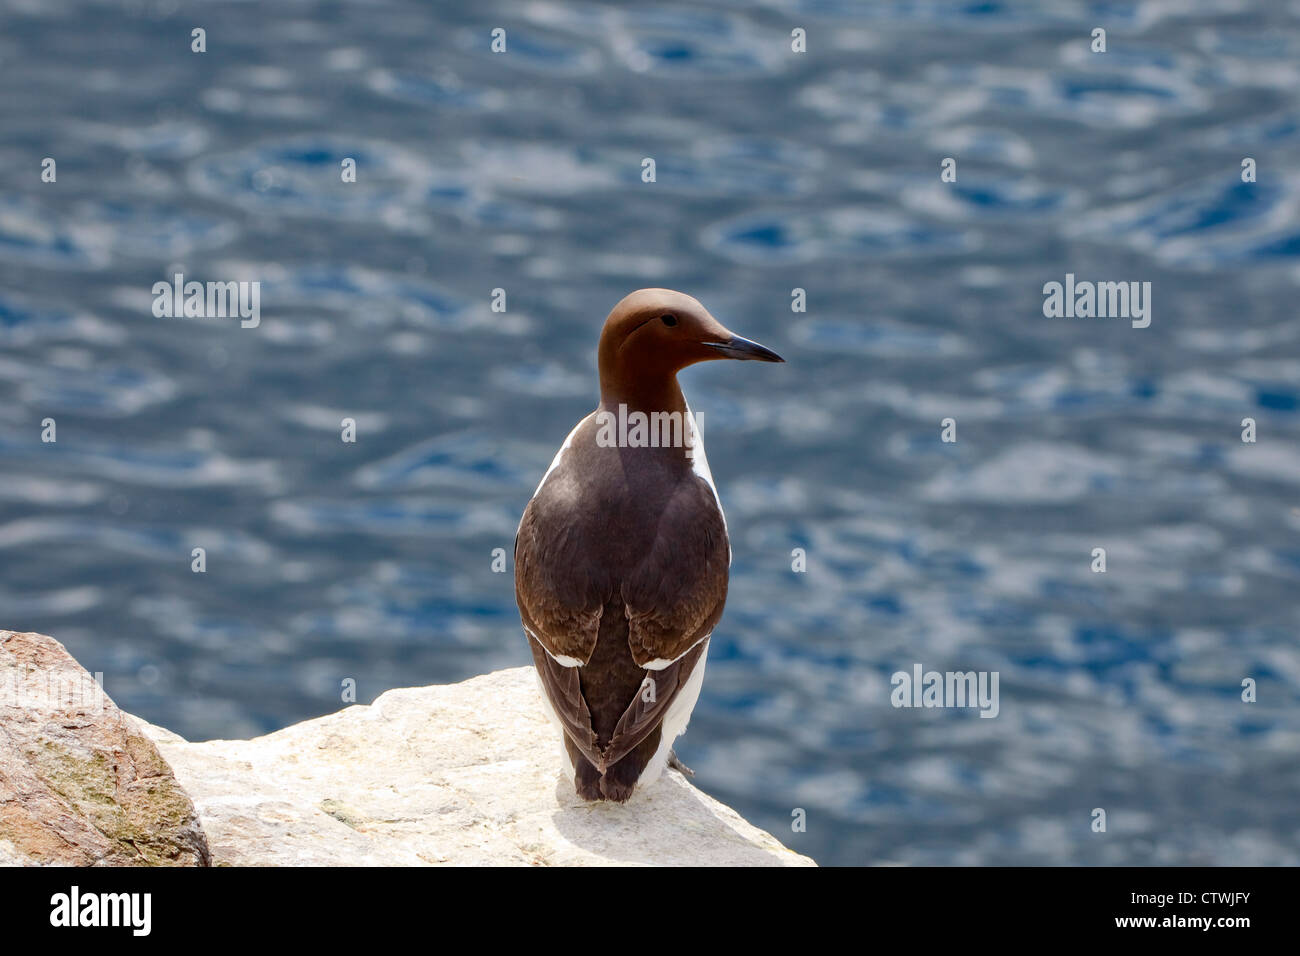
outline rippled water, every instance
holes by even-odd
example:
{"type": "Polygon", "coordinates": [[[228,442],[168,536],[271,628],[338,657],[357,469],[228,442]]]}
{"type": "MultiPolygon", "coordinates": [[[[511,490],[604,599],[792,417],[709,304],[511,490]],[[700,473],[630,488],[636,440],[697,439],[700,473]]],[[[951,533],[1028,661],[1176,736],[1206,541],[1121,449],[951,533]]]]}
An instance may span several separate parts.
{"type": "Polygon", "coordinates": [[[0,625],[56,634],[126,708],[193,738],[252,735],[337,708],[341,678],[355,677],[363,703],[390,687],[449,681],[527,661],[509,577],[490,568],[557,445],[594,402],[594,342],[607,308],[632,288],[663,284],[695,294],[728,325],[783,352],[787,366],[706,365],[682,377],[705,428],[736,551],[729,608],[714,638],[704,693],[680,752],[703,787],[822,863],[1300,863],[1300,543],[1300,3],[985,3],[819,0],[694,5],[299,3],[7,2],[0,21],[0,625]],[[179,271],[194,279],[262,281],[262,324],[153,318],[151,286],[179,271]],[[918,662],[931,669],[998,671],[1000,714],[891,708],[889,676],[918,662]],[[1042,285],[1065,277],[1152,282],[1153,323],[1042,317],[1042,285]],[[507,28],[508,54],[487,50],[495,26],[507,28]],[[958,182],[940,183],[939,162],[958,158],[958,182]],[[808,30],[808,53],[789,52],[794,26],[808,30]],[[344,416],[359,423],[356,445],[338,440],[344,416]],[[1095,26],[1108,29],[1108,53],[1089,52],[1095,26]],[[1240,182],[1242,157],[1258,161],[1258,183],[1240,182]],[[1092,808],[1108,810],[1108,833],[1090,832],[1092,808]],[[206,28],[208,52],[190,53],[192,27],[206,28]],[[1259,442],[1240,442],[1242,418],[1257,419],[1259,442]],[[207,549],[207,573],[190,572],[191,548],[207,549]],[[1240,702],[1242,678],[1258,681],[1258,703],[1240,702]],[[1094,547],[1107,548],[1107,574],[1089,571],[1094,547]],[[358,182],[340,182],[342,158],[357,159],[358,182]],[[807,314],[791,313],[792,288],[807,289],[807,314]],[[42,419],[57,420],[57,444],[40,442],[42,419]],[[791,549],[807,549],[807,573],[791,572],[791,549]],[[39,181],[45,156],[57,159],[57,183],[39,181]],[[507,290],[508,312],[489,311],[492,289],[507,290]],[[938,440],[945,417],[958,421],[957,443],[938,440]],[[642,158],[656,159],[657,183],[641,182],[642,158]],[[791,833],[792,809],[807,810],[807,832],[791,833]]]}

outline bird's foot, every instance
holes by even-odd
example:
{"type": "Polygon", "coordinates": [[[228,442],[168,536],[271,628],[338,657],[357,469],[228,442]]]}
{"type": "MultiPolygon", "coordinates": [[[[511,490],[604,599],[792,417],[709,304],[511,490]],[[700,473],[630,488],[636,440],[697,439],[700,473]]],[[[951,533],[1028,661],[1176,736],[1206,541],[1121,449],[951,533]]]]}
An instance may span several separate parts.
{"type": "Polygon", "coordinates": [[[682,763],[673,750],[670,750],[667,765],[671,768],[676,770],[687,777],[694,777],[695,773],[691,768],[682,763]]]}

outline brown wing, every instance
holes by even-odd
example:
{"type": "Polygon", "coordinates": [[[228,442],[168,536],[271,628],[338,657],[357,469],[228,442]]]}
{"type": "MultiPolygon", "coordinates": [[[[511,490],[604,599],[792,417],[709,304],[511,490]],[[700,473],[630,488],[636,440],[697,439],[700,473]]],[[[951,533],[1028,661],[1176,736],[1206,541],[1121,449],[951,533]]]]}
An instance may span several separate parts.
{"type": "Polygon", "coordinates": [[[656,539],[644,559],[623,583],[621,592],[628,624],[628,646],[637,667],[667,661],[667,666],[645,672],[645,681],[622,715],[603,756],[610,765],[637,747],[656,727],[701,662],[709,637],[723,612],[728,584],[729,549],[725,524],[712,490],[702,479],[681,482],[660,518],[656,539]]]}
{"type": "Polygon", "coordinates": [[[622,595],[629,623],[629,644],[634,661],[642,667],[656,661],[674,661],[712,631],[722,613],[728,586],[729,549],[725,523],[711,489],[701,478],[681,483],[662,514],[657,535],[649,553],[622,585],[622,595]]]}
{"type": "Polygon", "coordinates": [[[591,716],[581,691],[579,668],[562,666],[553,659],[536,639],[529,635],[529,642],[538,675],[548,699],[566,735],[570,738],[589,761],[603,772],[605,761],[598,745],[597,737],[593,729],[591,716]]]}
{"type": "Polygon", "coordinates": [[[553,655],[575,659],[585,664],[595,649],[603,605],[598,583],[587,576],[582,569],[591,567],[580,552],[581,547],[571,526],[565,521],[563,508],[538,504],[556,497],[561,479],[551,478],[526,507],[515,542],[515,578],[517,602],[525,629],[553,655]]]}

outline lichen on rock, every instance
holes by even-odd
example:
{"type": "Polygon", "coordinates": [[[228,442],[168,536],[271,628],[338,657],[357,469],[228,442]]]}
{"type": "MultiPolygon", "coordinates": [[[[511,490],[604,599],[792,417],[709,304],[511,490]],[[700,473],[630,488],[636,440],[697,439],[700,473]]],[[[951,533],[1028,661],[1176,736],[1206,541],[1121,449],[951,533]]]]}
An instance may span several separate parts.
{"type": "Polygon", "coordinates": [[[153,742],[136,727],[57,641],[40,634],[0,631],[0,772],[0,863],[83,865],[208,865],[211,856],[193,804],[153,742]]]}

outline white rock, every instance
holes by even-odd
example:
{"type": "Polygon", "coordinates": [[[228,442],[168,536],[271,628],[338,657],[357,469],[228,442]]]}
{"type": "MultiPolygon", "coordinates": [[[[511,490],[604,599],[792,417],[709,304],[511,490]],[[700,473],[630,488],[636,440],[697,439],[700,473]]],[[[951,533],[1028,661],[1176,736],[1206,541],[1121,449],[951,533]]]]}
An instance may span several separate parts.
{"type": "Polygon", "coordinates": [[[152,738],[195,804],[216,865],[612,865],[814,865],[671,771],[625,804],[585,803],[561,774],[558,739],[544,712],[531,667],[499,671],[458,684],[388,691],[369,706],[356,706],[252,740],[193,743],[139,720],[140,729],[152,738]]]}

